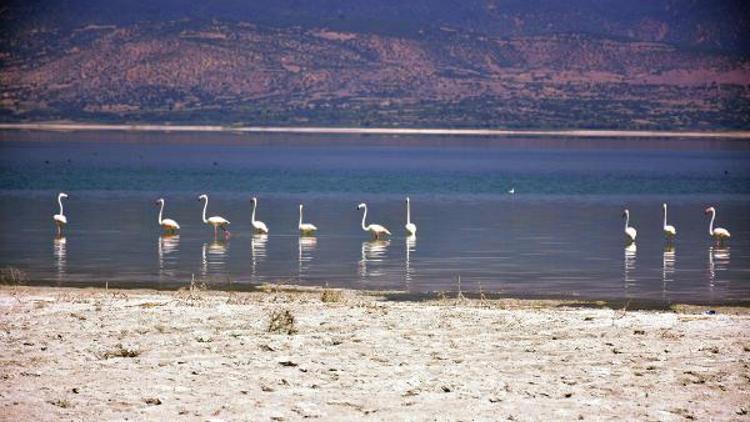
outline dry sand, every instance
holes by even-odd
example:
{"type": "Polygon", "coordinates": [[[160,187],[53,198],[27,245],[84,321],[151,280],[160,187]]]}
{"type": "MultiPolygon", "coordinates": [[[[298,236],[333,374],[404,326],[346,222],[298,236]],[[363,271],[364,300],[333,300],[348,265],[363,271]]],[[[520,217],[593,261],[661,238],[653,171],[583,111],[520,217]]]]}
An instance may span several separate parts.
{"type": "Polygon", "coordinates": [[[432,302],[392,302],[371,294],[344,291],[337,302],[322,302],[321,291],[274,290],[254,293],[121,291],[90,289],[4,287],[0,289],[0,418],[8,420],[184,419],[189,420],[294,420],[313,416],[327,419],[534,420],[618,419],[627,420],[750,420],[750,309],[717,308],[717,315],[703,315],[704,308],[681,307],[675,311],[635,311],[573,307],[560,302],[518,301],[440,300],[432,302]],[[296,334],[267,332],[271,313],[288,309],[295,318],[296,334]]]}

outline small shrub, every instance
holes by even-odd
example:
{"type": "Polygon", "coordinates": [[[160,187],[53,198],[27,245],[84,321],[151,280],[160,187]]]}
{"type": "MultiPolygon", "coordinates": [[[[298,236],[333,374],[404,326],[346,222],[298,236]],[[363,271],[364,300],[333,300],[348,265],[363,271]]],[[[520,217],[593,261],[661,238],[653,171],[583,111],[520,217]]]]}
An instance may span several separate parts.
{"type": "Polygon", "coordinates": [[[291,312],[287,309],[282,309],[271,312],[268,328],[267,332],[274,333],[285,333],[289,335],[295,334],[297,331],[295,323],[295,319],[291,312]]]}

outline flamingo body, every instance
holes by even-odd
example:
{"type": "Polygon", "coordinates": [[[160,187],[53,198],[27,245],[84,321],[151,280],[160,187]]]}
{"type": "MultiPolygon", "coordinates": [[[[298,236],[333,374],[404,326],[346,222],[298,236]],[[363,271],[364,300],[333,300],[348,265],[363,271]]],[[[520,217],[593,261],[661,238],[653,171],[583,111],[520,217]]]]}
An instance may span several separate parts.
{"type": "Polygon", "coordinates": [[[310,235],[317,231],[317,227],[310,223],[303,223],[303,206],[301,203],[299,206],[299,217],[298,228],[302,235],[310,235]]]}
{"type": "Polygon", "coordinates": [[[268,234],[269,230],[265,223],[261,221],[255,220],[255,213],[257,206],[257,198],[253,197],[251,201],[253,205],[253,209],[251,217],[251,224],[256,234],[268,234]]]}
{"type": "Polygon", "coordinates": [[[623,216],[625,217],[625,224],[624,233],[626,237],[626,240],[630,242],[634,242],[636,238],[637,234],[637,230],[633,227],[629,226],[629,210],[625,209],[624,212],[623,216]]]}
{"type": "Polygon", "coordinates": [[[53,215],[53,220],[57,228],[57,235],[60,236],[62,235],[62,229],[67,223],[67,219],[65,215],[64,216],[64,211],[62,201],[63,198],[67,198],[68,196],[65,192],[60,192],[57,198],[60,210],[58,214],[53,215]]]}
{"type": "Polygon", "coordinates": [[[168,218],[164,219],[162,218],[163,212],[165,205],[165,201],[162,197],[155,202],[162,204],[161,205],[158,217],[158,222],[162,229],[168,232],[175,232],[180,229],[179,225],[175,220],[168,218]]]}
{"type": "Polygon", "coordinates": [[[716,211],[714,207],[710,207],[705,210],[705,214],[711,214],[712,216],[710,221],[709,230],[709,235],[713,238],[718,242],[721,242],[731,237],[730,233],[727,229],[719,227],[714,227],[714,222],[716,215],[716,211]]]}
{"type": "Polygon", "coordinates": [[[358,205],[357,209],[364,209],[364,211],[361,226],[363,230],[369,232],[376,240],[386,235],[391,235],[390,231],[382,225],[376,224],[365,225],[365,223],[367,212],[367,206],[364,202],[358,205]]]}
{"type": "Polygon", "coordinates": [[[62,225],[66,225],[67,223],[67,219],[65,215],[59,214],[55,214],[53,217],[54,222],[57,224],[62,225]]]}
{"type": "Polygon", "coordinates": [[[405,226],[404,226],[409,236],[415,236],[417,231],[417,226],[413,223],[411,222],[410,213],[410,199],[408,196],[406,199],[407,216],[406,214],[407,220],[407,222],[405,226]]]}
{"type": "Polygon", "coordinates": [[[218,228],[222,229],[227,237],[230,235],[230,234],[226,227],[231,224],[230,221],[220,216],[213,216],[206,219],[206,214],[208,203],[208,197],[205,193],[199,196],[199,200],[205,200],[203,212],[202,217],[203,222],[214,227],[215,238],[218,234],[218,228]]]}

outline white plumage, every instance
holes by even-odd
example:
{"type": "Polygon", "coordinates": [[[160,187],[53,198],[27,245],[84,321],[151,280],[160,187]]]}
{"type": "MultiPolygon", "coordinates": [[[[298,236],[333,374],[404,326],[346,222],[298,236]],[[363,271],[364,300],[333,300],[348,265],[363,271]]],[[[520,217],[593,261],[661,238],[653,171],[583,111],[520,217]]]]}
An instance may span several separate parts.
{"type": "Polygon", "coordinates": [[[202,217],[202,221],[206,224],[212,225],[214,229],[215,237],[218,235],[218,228],[221,228],[224,232],[226,237],[230,235],[230,234],[226,227],[230,224],[230,221],[220,216],[213,216],[209,218],[206,218],[206,214],[208,203],[208,196],[205,194],[201,194],[198,199],[201,200],[205,200],[202,217]]]}
{"type": "Polygon", "coordinates": [[[719,227],[714,228],[713,224],[716,216],[716,211],[714,207],[710,207],[705,210],[706,214],[710,213],[712,216],[710,221],[709,230],[709,235],[714,238],[718,242],[722,242],[726,239],[730,238],[731,236],[730,232],[726,229],[719,227]]]}
{"type": "Polygon", "coordinates": [[[299,206],[299,219],[298,228],[300,232],[304,235],[310,235],[317,231],[317,227],[315,225],[308,223],[303,223],[303,206],[301,203],[299,206]]]}
{"type": "Polygon", "coordinates": [[[67,224],[67,219],[65,215],[63,210],[62,199],[69,196],[65,193],[62,192],[58,194],[59,214],[53,215],[53,220],[55,223],[57,230],[57,236],[61,236],[62,232],[62,228],[67,224]]]}
{"type": "Polygon", "coordinates": [[[410,215],[410,199],[408,196],[406,199],[406,212],[407,222],[405,226],[405,228],[407,232],[410,236],[415,236],[417,231],[417,226],[411,222],[410,215]]]}
{"type": "Polygon", "coordinates": [[[162,218],[165,205],[165,201],[163,198],[159,198],[156,202],[161,204],[159,213],[158,218],[158,222],[161,227],[168,232],[174,232],[180,229],[179,224],[175,220],[168,218],[164,219],[162,218]]]}
{"type": "Polygon", "coordinates": [[[361,226],[363,230],[371,233],[376,240],[386,235],[391,235],[391,232],[382,225],[375,224],[365,225],[365,222],[367,214],[367,206],[364,202],[358,205],[357,209],[364,209],[364,211],[361,226]]]}
{"type": "Polygon", "coordinates": [[[625,217],[625,227],[624,231],[626,238],[629,242],[634,242],[636,238],[637,234],[637,230],[633,227],[629,227],[629,210],[625,208],[623,216],[625,217]]]}
{"type": "Polygon", "coordinates": [[[256,197],[252,197],[251,201],[253,205],[253,208],[251,218],[251,225],[253,226],[255,233],[260,234],[269,234],[269,229],[264,222],[255,220],[255,215],[258,201],[256,197]]]}

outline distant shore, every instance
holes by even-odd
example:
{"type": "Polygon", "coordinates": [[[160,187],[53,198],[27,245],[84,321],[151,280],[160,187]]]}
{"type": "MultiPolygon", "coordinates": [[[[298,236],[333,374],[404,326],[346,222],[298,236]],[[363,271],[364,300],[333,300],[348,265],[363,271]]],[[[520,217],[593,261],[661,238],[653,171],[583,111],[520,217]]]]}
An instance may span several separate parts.
{"type": "Polygon", "coordinates": [[[575,129],[565,130],[477,129],[415,128],[368,128],[346,127],[302,127],[256,126],[190,125],[141,124],[35,123],[0,123],[0,130],[70,131],[113,131],[136,132],[196,132],[261,134],[265,133],[355,135],[435,135],[458,136],[496,136],[519,137],[570,137],[593,138],[710,138],[733,139],[750,139],[750,131],[676,131],[575,129]]]}
{"type": "Polygon", "coordinates": [[[639,311],[598,308],[557,301],[481,300],[451,298],[422,302],[390,301],[381,296],[348,290],[301,289],[272,286],[257,292],[215,292],[196,289],[175,292],[1,286],[0,301],[3,346],[0,350],[0,407],[8,419],[155,419],[196,418],[296,420],[307,418],[350,420],[374,415],[375,419],[526,420],[624,419],[628,420],[735,419],[747,414],[747,361],[750,350],[750,315],[745,308],[714,307],[710,315],[704,307],[675,306],[671,311],[639,311]]]}

